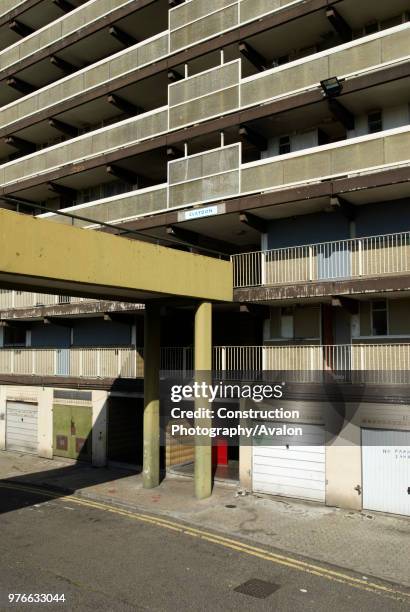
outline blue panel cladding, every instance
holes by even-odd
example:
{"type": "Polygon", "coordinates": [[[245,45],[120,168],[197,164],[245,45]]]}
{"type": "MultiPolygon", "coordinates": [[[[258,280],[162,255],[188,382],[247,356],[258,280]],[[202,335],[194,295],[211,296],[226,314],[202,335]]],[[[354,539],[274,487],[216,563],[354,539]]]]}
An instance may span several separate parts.
{"type": "Polygon", "coordinates": [[[70,328],[63,326],[51,324],[46,324],[40,323],[31,325],[31,346],[38,348],[68,348],[70,345],[71,337],[70,328]]]}
{"type": "Polygon", "coordinates": [[[268,249],[282,248],[321,242],[328,241],[349,239],[349,221],[338,211],[336,212],[322,212],[294,217],[274,220],[269,223],[268,232],[268,249]]]}
{"type": "Polygon", "coordinates": [[[410,199],[404,199],[393,201],[369,204],[358,207],[356,223],[356,235],[359,237],[410,231],[410,199]]]}
{"type": "Polygon", "coordinates": [[[101,318],[95,319],[90,318],[73,322],[73,346],[102,346],[129,346],[131,343],[131,325],[115,321],[105,321],[101,318]]]}

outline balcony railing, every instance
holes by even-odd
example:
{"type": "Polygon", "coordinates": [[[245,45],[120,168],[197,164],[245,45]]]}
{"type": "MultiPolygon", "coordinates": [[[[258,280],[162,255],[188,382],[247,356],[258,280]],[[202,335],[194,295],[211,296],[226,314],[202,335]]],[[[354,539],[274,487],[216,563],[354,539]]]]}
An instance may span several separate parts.
{"type": "MultiPolygon", "coordinates": [[[[241,164],[241,142],[176,160],[168,163],[168,183],[73,207],[61,209],[65,212],[72,212],[95,221],[95,226],[99,221],[114,223],[168,210],[182,208],[250,194],[261,193],[301,184],[316,183],[333,178],[401,167],[409,164],[410,136],[410,125],[369,135],[357,137],[327,145],[313,147],[284,155],[279,155],[246,164],[241,164]]],[[[56,213],[48,213],[40,217],[67,224],[56,213]]],[[[75,221],[79,225],[92,227],[92,223],[75,221]]],[[[18,178],[19,166],[13,169],[13,176],[18,178]]],[[[24,158],[21,163],[29,163],[29,158],[24,158]]]]}
{"type": "MultiPolygon", "coordinates": [[[[346,373],[358,372],[377,373],[377,377],[369,378],[367,382],[409,382],[408,377],[410,370],[410,343],[408,344],[374,344],[275,346],[218,346],[213,348],[213,369],[217,376],[258,378],[262,372],[287,372],[292,379],[291,373],[295,372],[295,380],[320,382],[320,377],[316,377],[314,373],[323,372],[333,374],[340,374],[344,379],[346,373]]],[[[5,348],[0,349],[0,374],[35,376],[64,376],[80,378],[138,378],[144,375],[143,349],[127,347],[115,348],[75,348],[59,349],[5,348]]],[[[161,352],[161,370],[192,376],[193,366],[193,347],[162,347],[161,352]]]]}
{"type": "MultiPolygon", "coordinates": [[[[35,376],[63,376],[79,378],[125,378],[129,379],[143,377],[144,373],[143,348],[119,347],[111,347],[109,348],[69,348],[65,349],[31,348],[0,348],[0,374],[35,376]]],[[[193,365],[193,351],[191,347],[162,347],[160,365],[162,370],[171,371],[192,371],[193,365]]]]}
{"type": "Polygon", "coordinates": [[[234,280],[234,288],[239,288],[313,282],[330,280],[380,276],[410,272],[410,232],[399,233],[367,237],[299,246],[240,254],[232,256],[234,280]]]}
{"type": "Polygon", "coordinates": [[[357,344],[335,345],[310,345],[230,346],[214,348],[214,369],[218,372],[226,372],[228,377],[243,377],[251,379],[264,372],[283,373],[287,379],[299,382],[322,382],[324,373],[327,376],[335,376],[336,380],[354,380],[353,373],[357,374],[356,379],[362,382],[391,384],[389,383],[410,383],[410,343],[407,344],[357,344]]]}
{"type": "Polygon", "coordinates": [[[7,14],[8,13],[13,10],[25,3],[26,0],[2,0],[2,5],[0,8],[0,17],[7,14]]]}
{"type": "MultiPolygon", "coordinates": [[[[234,111],[238,108],[244,108],[319,86],[320,81],[334,74],[348,78],[375,68],[406,60],[410,56],[409,23],[400,25],[289,63],[266,71],[258,75],[241,79],[240,60],[220,66],[170,85],[169,97],[170,103],[169,129],[173,129],[234,111]],[[228,80],[223,81],[231,64],[237,64],[228,80]],[[194,88],[194,92],[189,99],[189,90],[194,88]],[[203,88],[198,87],[202,79],[203,88]]],[[[170,34],[167,30],[47,86],[3,107],[0,119],[0,127],[12,126],[14,122],[69,99],[73,99],[78,95],[118,77],[167,57],[170,52],[170,34]]],[[[193,5],[195,0],[170,10],[170,15],[193,5]]],[[[277,10],[278,1],[274,6],[271,0],[265,1],[267,7],[269,1],[270,12],[277,10]]],[[[248,0],[253,6],[262,5],[263,1],[248,0]]],[[[209,12],[209,4],[202,0],[194,3],[204,5],[209,12]]],[[[281,3],[281,7],[303,1],[281,3]]],[[[245,5],[246,0],[242,0],[241,6],[245,5]]],[[[214,34],[220,33],[217,27],[214,34]]]]}
{"type": "Polygon", "coordinates": [[[0,69],[4,69],[9,67],[23,59],[47,47],[69,35],[79,31],[82,28],[103,17],[122,6],[132,3],[134,0],[89,0],[86,4],[82,5],[56,20],[42,27],[20,41],[19,41],[0,52],[0,69]]]}
{"type": "Polygon", "coordinates": [[[91,298],[85,298],[66,296],[37,293],[6,290],[0,290],[0,309],[4,310],[8,309],[37,307],[42,306],[59,305],[71,303],[92,302],[99,301],[91,298]]]}

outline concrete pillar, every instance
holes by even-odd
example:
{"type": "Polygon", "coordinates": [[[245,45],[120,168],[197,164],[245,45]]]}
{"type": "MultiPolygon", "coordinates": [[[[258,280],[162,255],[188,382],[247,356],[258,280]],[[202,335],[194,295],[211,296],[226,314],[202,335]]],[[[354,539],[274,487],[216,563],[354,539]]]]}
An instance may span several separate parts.
{"type": "Polygon", "coordinates": [[[159,485],[160,473],[160,412],[159,389],[160,355],[160,306],[155,303],[147,303],[145,309],[144,332],[144,415],[143,473],[143,488],[153,488],[159,485]]]}
{"type": "Polygon", "coordinates": [[[101,390],[94,390],[92,393],[92,464],[96,467],[102,467],[106,465],[107,461],[107,431],[108,409],[108,392],[101,390]]]}
{"type": "MultiPolygon", "coordinates": [[[[212,383],[212,304],[208,302],[202,302],[196,307],[195,318],[195,339],[194,358],[195,380],[200,383],[204,382],[208,384],[212,383]]],[[[195,443],[195,494],[198,499],[202,499],[210,496],[212,489],[212,443],[210,437],[197,436],[195,443]]],[[[212,427],[212,419],[208,418],[195,419],[195,425],[202,427],[212,427]]],[[[195,399],[195,409],[211,408],[211,405],[206,403],[203,399],[195,399]]]]}
{"type": "Polygon", "coordinates": [[[6,406],[7,386],[0,385],[0,450],[6,450],[6,427],[5,429],[6,421],[6,406]]]}
{"type": "Polygon", "coordinates": [[[48,387],[38,388],[38,455],[51,460],[53,456],[53,398],[54,392],[53,388],[48,387]]]}

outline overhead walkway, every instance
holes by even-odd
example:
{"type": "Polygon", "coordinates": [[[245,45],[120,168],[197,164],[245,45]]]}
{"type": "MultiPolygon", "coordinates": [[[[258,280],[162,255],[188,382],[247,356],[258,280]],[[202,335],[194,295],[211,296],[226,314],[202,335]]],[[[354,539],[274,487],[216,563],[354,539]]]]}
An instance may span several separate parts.
{"type": "MultiPolygon", "coordinates": [[[[233,301],[233,285],[232,264],[228,261],[219,260],[96,231],[90,231],[56,224],[6,210],[0,210],[0,286],[9,289],[28,290],[119,300],[141,301],[146,303],[144,342],[145,351],[144,400],[144,486],[150,488],[158,486],[160,478],[160,434],[159,381],[160,359],[160,307],[162,299],[189,300],[195,304],[195,353],[194,368],[198,372],[210,371],[212,360],[212,302],[233,301]]],[[[196,445],[195,490],[198,498],[210,496],[212,485],[211,445],[203,442],[196,445]]]]}

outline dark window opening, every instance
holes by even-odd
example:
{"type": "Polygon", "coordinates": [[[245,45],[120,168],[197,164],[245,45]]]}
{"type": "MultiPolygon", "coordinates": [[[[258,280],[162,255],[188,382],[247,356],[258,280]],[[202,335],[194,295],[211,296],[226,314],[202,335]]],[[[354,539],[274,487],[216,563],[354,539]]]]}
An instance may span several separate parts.
{"type": "Polygon", "coordinates": [[[291,152],[290,136],[283,136],[279,138],[279,155],[283,155],[291,152]]]}
{"type": "Polygon", "coordinates": [[[20,327],[4,327],[4,346],[26,346],[26,330],[20,327]]]}
{"type": "Polygon", "coordinates": [[[384,336],[388,334],[388,317],[387,304],[386,300],[381,300],[372,302],[372,335],[377,336],[384,336]]]}
{"type": "Polygon", "coordinates": [[[369,113],[368,116],[368,130],[370,134],[382,131],[383,127],[382,122],[382,112],[380,111],[374,111],[376,112],[369,113]]]}

